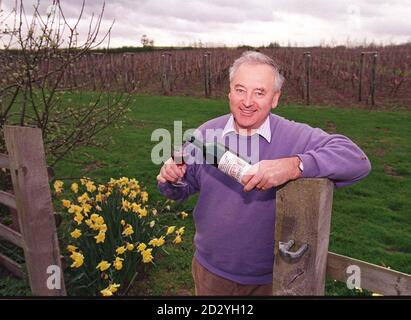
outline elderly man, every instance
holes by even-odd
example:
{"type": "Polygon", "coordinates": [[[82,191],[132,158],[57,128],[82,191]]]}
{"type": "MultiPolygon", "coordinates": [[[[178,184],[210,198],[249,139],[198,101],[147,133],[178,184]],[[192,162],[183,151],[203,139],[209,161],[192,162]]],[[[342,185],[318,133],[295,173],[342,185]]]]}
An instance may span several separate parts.
{"type": "MultiPolygon", "coordinates": [[[[362,150],[344,135],[328,134],[320,129],[285,119],[271,113],[277,106],[283,81],[277,66],[271,58],[259,52],[246,52],[236,60],[230,70],[230,91],[229,96],[230,114],[213,119],[200,126],[197,131],[207,140],[206,130],[213,129],[220,133],[220,141],[227,137],[248,143],[251,138],[258,139],[258,162],[252,167],[257,169],[244,176],[241,184],[211,165],[194,163],[178,167],[171,158],[163,165],[157,178],[160,192],[167,197],[181,202],[192,194],[199,192],[199,198],[193,214],[196,230],[194,241],[196,249],[192,265],[193,276],[197,295],[272,295],[272,274],[274,255],[275,200],[277,186],[301,177],[314,178],[326,177],[334,181],[337,187],[349,185],[364,178],[371,170],[370,162],[362,150]],[[186,183],[186,187],[177,187],[172,184],[183,176],[186,183]]],[[[239,155],[247,159],[247,153],[239,155]]]]}

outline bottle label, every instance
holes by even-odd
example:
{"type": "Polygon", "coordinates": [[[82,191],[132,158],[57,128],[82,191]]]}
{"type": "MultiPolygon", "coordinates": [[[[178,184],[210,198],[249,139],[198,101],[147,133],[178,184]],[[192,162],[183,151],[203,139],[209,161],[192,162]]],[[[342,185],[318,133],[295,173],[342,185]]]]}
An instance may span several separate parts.
{"type": "Polygon", "coordinates": [[[220,170],[226,174],[234,178],[239,182],[241,183],[241,181],[246,171],[252,166],[249,164],[244,160],[238,157],[233,153],[227,150],[221,158],[218,165],[219,170],[220,170]]]}

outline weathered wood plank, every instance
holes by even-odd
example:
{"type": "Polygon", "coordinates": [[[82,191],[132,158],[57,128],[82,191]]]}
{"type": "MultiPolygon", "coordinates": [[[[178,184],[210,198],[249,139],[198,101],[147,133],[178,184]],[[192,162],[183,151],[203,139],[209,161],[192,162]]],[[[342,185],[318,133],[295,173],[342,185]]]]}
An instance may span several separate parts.
{"type": "Polygon", "coordinates": [[[14,209],[18,208],[16,206],[16,200],[14,195],[10,193],[4,191],[0,191],[0,203],[5,205],[10,208],[14,209]]]}
{"type": "Polygon", "coordinates": [[[0,168],[9,168],[9,160],[8,155],[0,153],[0,168]]]}
{"type": "Polygon", "coordinates": [[[47,288],[47,279],[51,276],[47,272],[50,265],[58,266],[63,274],[61,267],[60,254],[55,223],[53,215],[53,209],[41,130],[37,128],[10,126],[4,126],[4,134],[9,157],[9,163],[17,205],[19,223],[24,241],[25,258],[30,284],[33,294],[46,296],[55,295],[65,295],[64,279],[62,275],[60,288],[47,288]]]}
{"type": "Polygon", "coordinates": [[[24,278],[25,277],[25,273],[23,271],[21,265],[16,262],[8,257],[0,253],[0,264],[3,266],[10,272],[15,276],[20,278],[24,278]]]}
{"type": "Polygon", "coordinates": [[[21,234],[10,228],[0,223],[0,238],[1,238],[14,244],[22,248],[24,247],[23,243],[23,239],[21,234]]]}
{"type": "Polygon", "coordinates": [[[341,255],[335,253],[329,252],[327,262],[327,275],[331,278],[345,283],[350,275],[346,273],[349,266],[358,266],[360,271],[360,283],[359,287],[366,290],[384,295],[411,295],[411,275],[403,273],[366,262],[341,255]]]}
{"type": "Polygon", "coordinates": [[[277,192],[276,197],[275,255],[273,271],[273,295],[324,295],[325,282],[331,215],[333,192],[333,183],[327,179],[299,179],[290,182],[281,187],[277,192]],[[299,259],[291,259],[280,255],[279,242],[287,242],[294,239],[297,248],[304,244],[308,244],[308,249],[299,259]]]}

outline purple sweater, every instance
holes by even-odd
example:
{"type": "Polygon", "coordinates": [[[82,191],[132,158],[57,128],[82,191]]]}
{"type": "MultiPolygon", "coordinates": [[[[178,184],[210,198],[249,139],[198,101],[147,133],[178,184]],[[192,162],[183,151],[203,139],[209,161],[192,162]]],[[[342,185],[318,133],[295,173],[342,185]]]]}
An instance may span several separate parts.
{"type": "MultiPolygon", "coordinates": [[[[187,164],[185,179],[188,183],[188,187],[180,188],[173,187],[170,183],[159,184],[159,189],[162,194],[171,199],[181,201],[199,191],[199,198],[193,214],[196,230],[194,241],[196,249],[195,256],[201,265],[213,273],[241,284],[271,284],[274,259],[274,237],[276,188],[263,191],[253,190],[245,193],[241,184],[211,165],[187,164]]],[[[318,128],[313,128],[307,125],[288,120],[270,113],[271,143],[259,135],[259,160],[275,159],[297,155],[301,158],[304,168],[303,177],[326,177],[334,181],[337,187],[349,185],[364,178],[370,171],[371,167],[369,160],[361,149],[345,136],[334,134],[330,135],[318,128]]],[[[206,129],[223,129],[230,115],[225,115],[209,121],[198,128],[204,135],[206,129]]],[[[249,138],[237,135],[237,139],[247,139],[249,138]]]]}

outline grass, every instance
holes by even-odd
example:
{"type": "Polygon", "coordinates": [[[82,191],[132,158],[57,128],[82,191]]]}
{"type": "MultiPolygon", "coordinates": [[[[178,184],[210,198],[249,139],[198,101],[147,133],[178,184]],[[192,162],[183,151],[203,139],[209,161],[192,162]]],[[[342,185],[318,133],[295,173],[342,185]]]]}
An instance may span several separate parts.
{"type": "MultiPolygon", "coordinates": [[[[332,132],[337,132],[348,136],[360,146],[370,158],[373,168],[371,174],[364,180],[353,186],[335,190],[334,197],[330,246],[331,251],[411,274],[411,144],[410,112],[369,111],[365,110],[324,107],[287,105],[276,108],[275,113],[284,117],[332,132]]],[[[104,149],[90,148],[79,150],[58,164],[55,175],[59,178],[79,177],[86,175],[94,179],[107,180],[111,177],[129,176],[135,177],[145,185],[153,201],[164,200],[163,196],[157,191],[155,178],[160,167],[151,163],[151,149],[159,142],[151,141],[151,132],[158,128],[164,128],[173,132],[173,120],[182,120],[184,129],[194,128],[208,120],[228,112],[228,104],[226,100],[180,97],[136,96],[132,103],[129,118],[122,128],[109,130],[105,135],[112,136],[113,142],[107,144],[104,149]]],[[[169,248],[170,254],[159,259],[148,277],[139,281],[129,294],[136,295],[190,295],[194,293],[191,275],[191,262],[193,251],[192,239],[195,231],[191,215],[186,219],[177,223],[186,226],[185,242],[177,249],[169,248]]],[[[326,286],[326,295],[344,295],[363,294],[348,290],[345,285],[328,280],[326,286]]],[[[193,197],[184,203],[175,206],[174,211],[184,210],[191,213],[195,205],[197,197],[193,197]]],[[[89,96],[84,93],[73,95],[72,100],[80,103],[89,96]]],[[[3,281],[0,277],[0,294],[8,294],[1,291],[3,281]]],[[[10,294],[21,292],[15,289],[10,294]]],[[[177,219],[171,216],[170,220],[177,219]]]]}

